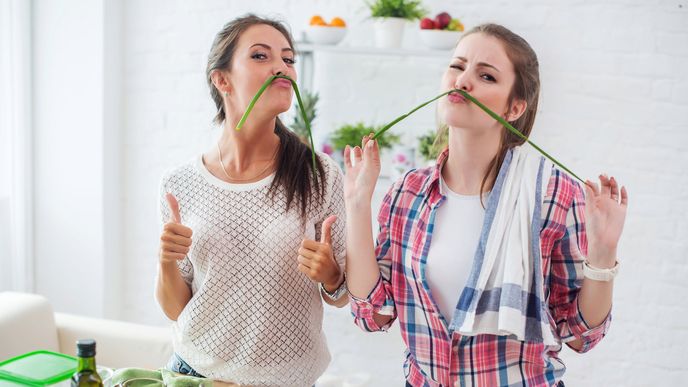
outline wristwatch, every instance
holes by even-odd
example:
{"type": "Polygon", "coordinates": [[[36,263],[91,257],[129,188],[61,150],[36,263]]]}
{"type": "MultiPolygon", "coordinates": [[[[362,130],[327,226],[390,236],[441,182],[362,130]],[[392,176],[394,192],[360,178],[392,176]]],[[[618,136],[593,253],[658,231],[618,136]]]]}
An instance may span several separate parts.
{"type": "Polygon", "coordinates": [[[614,267],[609,269],[601,269],[590,266],[587,260],[583,263],[583,271],[584,277],[592,280],[606,282],[610,281],[618,274],[619,266],[618,260],[614,267]]]}
{"type": "Polygon", "coordinates": [[[340,299],[343,295],[347,293],[346,281],[346,277],[344,273],[342,278],[343,278],[342,282],[339,287],[332,292],[327,291],[327,290],[322,283],[319,284],[321,292],[324,294],[333,301],[336,301],[340,299]]]}

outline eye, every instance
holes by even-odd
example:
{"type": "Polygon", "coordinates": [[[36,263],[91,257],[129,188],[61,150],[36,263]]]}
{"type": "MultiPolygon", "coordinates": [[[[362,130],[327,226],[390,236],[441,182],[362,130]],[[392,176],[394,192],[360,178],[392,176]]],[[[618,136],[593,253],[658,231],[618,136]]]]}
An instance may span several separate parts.
{"type": "Polygon", "coordinates": [[[255,52],[257,53],[253,53],[251,56],[252,59],[263,60],[267,59],[267,55],[261,52],[255,52]]]}
{"type": "Polygon", "coordinates": [[[296,62],[294,58],[284,57],[283,60],[286,64],[290,65],[294,65],[296,62]]]}
{"type": "Polygon", "coordinates": [[[464,69],[464,66],[461,64],[453,64],[449,66],[451,67],[449,68],[455,69],[461,71],[465,70],[464,69]]]}
{"type": "Polygon", "coordinates": [[[490,74],[484,73],[480,75],[482,79],[483,79],[489,82],[496,82],[496,79],[492,76],[490,74]]]}

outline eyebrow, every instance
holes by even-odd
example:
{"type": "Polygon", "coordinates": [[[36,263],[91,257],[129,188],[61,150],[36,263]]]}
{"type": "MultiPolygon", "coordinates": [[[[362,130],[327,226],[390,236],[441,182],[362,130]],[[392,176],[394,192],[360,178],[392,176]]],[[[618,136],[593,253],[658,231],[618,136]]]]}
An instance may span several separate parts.
{"type": "MultiPolygon", "coordinates": [[[[500,72],[501,71],[494,66],[488,63],[484,62],[480,62],[476,64],[478,65],[476,66],[483,67],[488,67],[493,69],[497,71],[498,72],[500,72]]],[[[467,59],[463,57],[455,57],[455,59],[458,59],[464,62],[467,62],[467,59]]]]}
{"type": "MultiPolygon", "coordinates": [[[[257,43],[253,45],[249,48],[252,48],[256,46],[260,46],[269,50],[272,48],[268,45],[263,43],[257,43]]],[[[288,51],[293,53],[293,49],[288,47],[286,47],[281,50],[283,52],[288,51]]]]}

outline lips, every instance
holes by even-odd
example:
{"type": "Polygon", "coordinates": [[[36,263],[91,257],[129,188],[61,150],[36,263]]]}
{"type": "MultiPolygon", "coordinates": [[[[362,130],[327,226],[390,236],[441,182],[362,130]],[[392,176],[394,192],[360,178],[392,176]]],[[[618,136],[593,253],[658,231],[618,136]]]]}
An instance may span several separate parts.
{"type": "Polygon", "coordinates": [[[273,81],[272,84],[279,87],[287,88],[291,88],[292,86],[291,82],[289,80],[283,79],[277,79],[273,81]]]}
{"type": "Polygon", "coordinates": [[[465,103],[467,102],[465,98],[460,94],[455,92],[448,94],[448,100],[452,103],[465,103]]]}

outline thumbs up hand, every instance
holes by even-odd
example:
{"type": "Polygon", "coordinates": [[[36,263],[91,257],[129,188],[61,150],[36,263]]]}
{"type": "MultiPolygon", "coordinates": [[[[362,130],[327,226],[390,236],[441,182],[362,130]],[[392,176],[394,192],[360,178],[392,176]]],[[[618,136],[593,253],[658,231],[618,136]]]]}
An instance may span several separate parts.
{"type": "Polygon", "coordinates": [[[343,280],[343,272],[334,258],[331,243],[331,226],[338,218],[333,215],[323,221],[322,226],[321,238],[320,242],[312,240],[304,239],[298,251],[298,269],[305,274],[312,280],[316,282],[322,283],[326,290],[331,292],[337,289],[343,280]]]}
{"type": "Polygon", "coordinates": [[[160,250],[159,255],[160,263],[172,263],[185,258],[189,251],[192,242],[191,238],[192,234],[192,229],[181,224],[181,218],[179,210],[179,205],[176,199],[171,193],[167,193],[166,197],[171,213],[170,220],[164,225],[162,234],[160,238],[160,250]]]}

